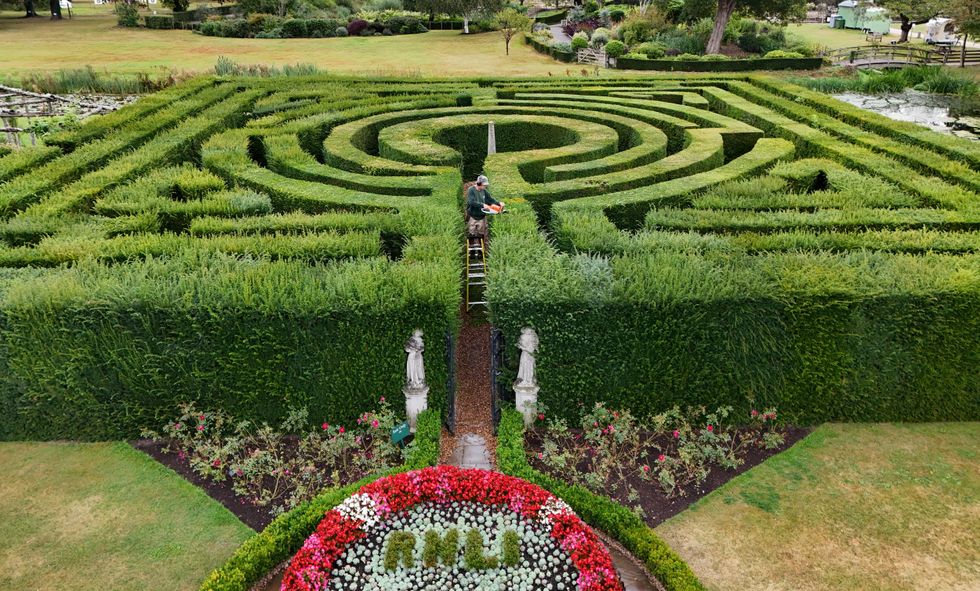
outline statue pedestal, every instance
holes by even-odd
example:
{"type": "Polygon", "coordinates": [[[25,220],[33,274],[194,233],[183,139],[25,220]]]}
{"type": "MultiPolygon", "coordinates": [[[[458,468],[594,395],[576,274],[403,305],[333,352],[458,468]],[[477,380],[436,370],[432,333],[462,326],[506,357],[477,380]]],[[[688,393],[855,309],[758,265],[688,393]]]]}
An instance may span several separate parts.
{"type": "Polygon", "coordinates": [[[537,401],[537,395],[540,388],[536,385],[525,385],[521,383],[515,383],[514,386],[516,409],[521,412],[524,418],[524,424],[528,427],[532,426],[535,420],[537,411],[536,407],[537,401]]]}
{"type": "Polygon", "coordinates": [[[414,388],[406,386],[403,390],[406,401],[406,413],[410,428],[410,432],[415,433],[417,417],[422,411],[427,409],[427,395],[429,391],[429,387],[414,388]]]}

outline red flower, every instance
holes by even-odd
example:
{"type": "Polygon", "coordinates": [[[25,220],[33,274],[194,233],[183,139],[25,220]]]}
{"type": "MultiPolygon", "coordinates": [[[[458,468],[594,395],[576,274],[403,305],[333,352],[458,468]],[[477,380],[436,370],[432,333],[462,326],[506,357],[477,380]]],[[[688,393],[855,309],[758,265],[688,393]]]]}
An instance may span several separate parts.
{"type": "Polygon", "coordinates": [[[322,430],[327,431],[329,428],[329,424],[325,422],[321,425],[322,429],[322,430]]]}
{"type": "Polygon", "coordinates": [[[752,411],[751,409],[751,416],[754,417],[758,416],[758,414],[759,414],[757,410],[753,409],[752,411]]]}
{"type": "Polygon", "coordinates": [[[666,460],[666,456],[664,454],[660,454],[658,457],[658,462],[663,462],[666,460]]]}
{"type": "Polygon", "coordinates": [[[649,465],[643,465],[642,468],[643,472],[649,472],[650,470],[650,469],[649,465]]]}
{"type": "Polygon", "coordinates": [[[539,413],[537,416],[538,420],[543,420],[545,419],[545,415],[543,413],[539,413]]]}
{"type": "Polygon", "coordinates": [[[680,437],[680,431],[678,430],[674,430],[673,433],[673,437],[676,439],[680,437]]]}
{"type": "Polygon", "coordinates": [[[380,397],[380,402],[383,403],[385,402],[385,397],[383,396],[380,397]]]}
{"type": "Polygon", "coordinates": [[[221,465],[221,461],[220,459],[216,459],[212,462],[212,466],[214,467],[218,467],[221,465]]]}
{"type": "MultiPolygon", "coordinates": [[[[607,550],[593,531],[571,512],[551,509],[544,515],[540,510],[555,498],[543,489],[520,479],[489,471],[462,469],[450,466],[439,466],[382,478],[361,488],[359,493],[373,501],[378,517],[382,519],[420,503],[455,501],[481,503],[511,510],[528,519],[538,519],[547,516],[551,535],[568,554],[579,573],[577,589],[588,591],[621,591],[622,587],[607,550]]],[[[331,578],[331,571],[336,561],[350,545],[365,536],[360,520],[346,517],[336,510],[330,510],[293,559],[284,577],[281,589],[285,591],[312,591],[326,588],[331,578]]]]}
{"type": "Polygon", "coordinates": [[[204,426],[202,425],[198,425],[197,427],[197,431],[199,431],[199,432],[204,430],[204,426]]]}
{"type": "Polygon", "coordinates": [[[339,429],[339,433],[343,434],[345,431],[344,427],[342,426],[340,426],[339,429]]]}
{"type": "Polygon", "coordinates": [[[713,432],[713,425],[709,425],[711,424],[707,425],[707,429],[709,432],[713,432]]]}
{"type": "Polygon", "coordinates": [[[375,420],[373,420],[371,424],[372,428],[377,429],[379,426],[379,422],[376,418],[375,420]]]}
{"type": "Polygon", "coordinates": [[[205,415],[199,415],[199,417],[198,417],[200,421],[204,421],[205,419],[205,415]]]}

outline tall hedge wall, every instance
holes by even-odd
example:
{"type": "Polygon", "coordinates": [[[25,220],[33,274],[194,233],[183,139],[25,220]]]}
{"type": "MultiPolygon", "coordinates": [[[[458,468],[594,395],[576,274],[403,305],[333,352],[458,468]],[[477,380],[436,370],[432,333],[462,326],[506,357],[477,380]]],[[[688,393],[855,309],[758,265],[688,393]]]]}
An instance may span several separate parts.
{"type": "Polygon", "coordinates": [[[0,337],[5,369],[0,394],[7,407],[0,420],[3,439],[97,439],[134,437],[142,427],[159,425],[173,415],[179,402],[192,399],[242,418],[278,421],[289,407],[307,406],[313,418],[349,422],[376,403],[378,396],[398,397],[404,377],[404,343],[415,328],[424,330],[431,407],[443,408],[446,397],[446,331],[455,325],[456,278],[435,267],[420,266],[409,273],[386,263],[312,267],[299,263],[243,263],[231,259],[218,258],[181,264],[150,260],[122,272],[107,266],[76,268],[19,283],[3,304],[0,337]]]}

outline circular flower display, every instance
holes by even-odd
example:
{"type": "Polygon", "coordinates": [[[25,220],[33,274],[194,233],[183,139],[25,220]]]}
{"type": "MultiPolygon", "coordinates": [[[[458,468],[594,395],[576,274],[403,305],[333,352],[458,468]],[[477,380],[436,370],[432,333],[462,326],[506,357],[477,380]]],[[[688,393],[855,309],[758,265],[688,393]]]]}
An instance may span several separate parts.
{"type": "Polygon", "coordinates": [[[596,535],[562,500],[525,481],[494,472],[442,466],[390,476],[367,485],[327,514],[293,559],[282,583],[282,591],[365,589],[485,589],[619,590],[623,589],[608,552],[596,535]]]}

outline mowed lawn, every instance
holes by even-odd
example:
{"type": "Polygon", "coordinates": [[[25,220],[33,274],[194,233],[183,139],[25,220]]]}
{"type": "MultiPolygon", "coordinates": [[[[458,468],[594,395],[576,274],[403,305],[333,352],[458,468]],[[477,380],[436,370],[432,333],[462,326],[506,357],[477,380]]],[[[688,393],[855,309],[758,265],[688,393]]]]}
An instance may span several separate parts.
{"type": "Polygon", "coordinates": [[[504,40],[498,32],[464,36],[458,31],[435,31],[416,35],[315,39],[236,39],[208,37],[181,30],[168,31],[118,28],[113,15],[86,13],[71,20],[53,21],[46,18],[22,19],[18,13],[4,12],[0,14],[0,77],[14,77],[34,71],[53,71],[65,68],[80,68],[89,65],[115,73],[159,72],[173,68],[179,71],[200,72],[212,69],[219,55],[243,64],[281,65],[302,63],[315,65],[329,72],[372,75],[431,76],[460,76],[563,75],[569,69],[579,75],[580,67],[560,63],[535,51],[517,38],[511,42],[511,56],[505,55],[504,40]]]}
{"type": "Polygon", "coordinates": [[[728,483],[685,512],[656,529],[687,561],[711,590],[768,591],[900,591],[904,590],[963,591],[980,589],[980,423],[898,425],[824,425],[803,442],[728,483]]]}
{"type": "Polygon", "coordinates": [[[221,564],[253,532],[222,506],[166,468],[124,443],[75,444],[51,443],[1,443],[0,448],[0,589],[23,591],[161,591],[194,590],[212,569],[221,564]]]}

